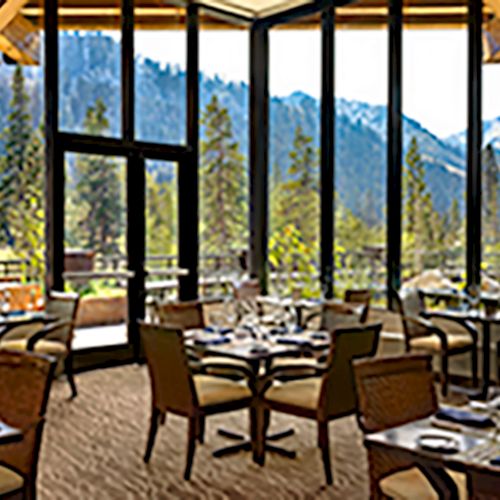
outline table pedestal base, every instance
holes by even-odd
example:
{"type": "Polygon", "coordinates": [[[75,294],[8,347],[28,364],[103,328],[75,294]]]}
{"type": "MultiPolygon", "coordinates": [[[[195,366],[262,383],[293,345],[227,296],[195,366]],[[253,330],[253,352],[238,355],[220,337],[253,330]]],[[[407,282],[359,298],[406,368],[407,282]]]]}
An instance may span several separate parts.
{"type": "MultiPolygon", "coordinates": [[[[232,440],[239,441],[239,443],[231,446],[221,448],[213,452],[214,457],[218,458],[243,451],[252,451],[252,445],[251,441],[247,436],[222,429],[218,429],[218,433],[219,435],[232,440]]],[[[265,450],[269,452],[276,453],[287,458],[293,459],[296,458],[296,452],[279,447],[269,443],[281,440],[294,434],[294,429],[288,429],[288,430],[266,436],[265,450]]]]}

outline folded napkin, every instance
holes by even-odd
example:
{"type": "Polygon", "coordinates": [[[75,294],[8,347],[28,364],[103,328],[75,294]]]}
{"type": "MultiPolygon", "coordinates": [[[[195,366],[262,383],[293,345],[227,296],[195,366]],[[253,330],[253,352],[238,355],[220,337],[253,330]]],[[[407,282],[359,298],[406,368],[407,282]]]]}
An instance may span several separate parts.
{"type": "Polygon", "coordinates": [[[14,311],[10,311],[3,314],[6,316],[11,317],[24,316],[26,313],[26,311],[20,310],[12,310],[14,311]]]}
{"type": "Polygon", "coordinates": [[[311,342],[307,339],[288,337],[281,337],[277,339],[276,338],[276,343],[288,345],[290,345],[309,346],[311,342]]]}
{"type": "Polygon", "coordinates": [[[233,330],[232,328],[226,327],[221,327],[221,328],[210,326],[206,326],[204,329],[205,332],[210,333],[219,333],[222,335],[224,335],[232,332],[233,330]]]}
{"type": "Polygon", "coordinates": [[[472,427],[482,428],[486,428],[495,426],[495,422],[490,417],[472,412],[450,408],[445,408],[439,410],[435,415],[436,418],[453,422],[472,427]]]}
{"type": "Polygon", "coordinates": [[[317,340],[329,340],[330,338],[328,334],[327,333],[319,332],[315,332],[310,335],[311,340],[312,339],[317,340]]]}
{"type": "Polygon", "coordinates": [[[213,345],[218,345],[228,343],[230,342],[230,339],[225,337],[216,337],[218,338],[206,339],[196,339],[195,338],[194,343],[198,345],[206,345],[204,346],[213,345]]]}
{"type": "Polygon", "coordinates": [[[500,456],[499,456],[495,458],[490,460],[490,463],[491,465],[500,466],[500,456]]]}
{"type": "Polygon", "coordinates": [[[261,345],[255,345],[250,349],[250,353],[265,353],[269,351],[269,349],[267,346],[261,345]]]}
{"type": "Polygon", "coordinates": [[[280,335],[285,334],[287,333],[287,329],[284,327],[275,327],[270,330],[270,334],[273,335],[280,335]]]}

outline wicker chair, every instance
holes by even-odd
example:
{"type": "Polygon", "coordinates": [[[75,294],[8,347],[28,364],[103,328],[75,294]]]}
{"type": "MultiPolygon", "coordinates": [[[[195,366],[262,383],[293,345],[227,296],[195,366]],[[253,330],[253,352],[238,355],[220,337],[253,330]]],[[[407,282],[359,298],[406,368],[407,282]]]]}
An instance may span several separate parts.
{"type": "Polygon", "coordinates": [[[236,320],[239,321],[246,315],[256,315],[261,316],[263,312],[262,308],[257,299],[261,294],[261,290],[260,285],[257,279],[248,279],[232,285],[236,316],[236,320]]]}
{"type": "Polygon", "coordinates": [[[371,299],[371,291],[368,289],[346,289],[344,295],[344,300],[346,303],[359,304],[364,304],[365,306],[362,311],[360,318],[360,323],[365,323],[368,318],[371,299]]]}
{"type": "MultiPolygon", "coordinates": [[[[156,317],[158,322],[163,325],[183,331],[191,329],[204,329],[206,326],[204,318],[203,303],[196,301],[190,301],[188,302],[166,303],[157,307],[156,317]]],[[[249,366],[243,361],[226,357],[210,356],[206,356],[200,357],[194,350],[188,349],[188,355],[192,361],[199,363],[197,369],[211,375],[217,375],[233,379],[241,379],[244,372],[238,369],[242,367],[245,369],[249,366]],[[232,366],[236,366],[236,371],[232,370],[232,366]]]]}
{"type": "MultiPolygon", "coordinates": [[[[432,415],[439,408],[433,382],[431,356],[414,354],[398,357],[354,361],[354,370],[358,400],[358,418],[359,424],[364,433],[373,433],[397,426],[432,415]]],[[[388,452],[366,445],[368,453],[371,499],[394,498],[435,499],[437,495],[421,471],[411,462],[392,452],[388,452]]],[[[466,489],[464,476],[451,472],[452,477],[462,495],[466,489]]]]}
{"type": "MultiPolygon", "coordinates": [[[[360,325],[365,308],[361,314],[353,310],[349,305],[335,302],[330,302],[323,304],[321,313],[313,313],[306,318],[304,326],[308,328],[312,320],[320,315],[320,322],[319,329],[331,332],[337,329],[360,325]]],[[[286,368],[286,379],[308,377],[316,373],[318,362],[323,363],[327,360],[329,351],[327,348],[326,350],[315,352],[312,357],[309,352],[304,353],[309,357],[289,357],[291,356],[273,358],[272,366],[275,368],[286,368]]]]}
{"type": "Polygon", "coordinates": [[[193,373],[185,352],[182,331],[156,325],[152,325],[141,323],[140,331],[150,375],[152,395],[152,409],[150,429],[144,460],[147,464],[150,459],[159,423],[165,422],[167,412],[189,418],[189,429],[187,459],[184,477],[187,481],[190,477],[197,439],[202,441],[206,416],[250,407],[253,395],[246,382],[238,382],[218,377],[193,373]]]}
{"type": "Polygon", "coordinates": [[[159,303],[155,304],[155,323],[172,326],[182,330],[204,328],[205,327],[205,323],[202,303],[197,301],[188,301],[184,302],[173,302],[159,303]]]}
{"type": "Polygon", "coordinates": [[[449,381],[449,371],[448,366],[450,357],[469,352],[471,357],[473,386],[478,386],[478,331],[471,322],[452,321],[454,327],[461,329],[462,333],[448,333],[422,315],[426,313],[423,295],[416,290],[408,290],[403,294],[394,293],[395,303],[402,320],[405,337],[405,347],[407,352],[416,351],[437,355],[441,357],[441,387],[443,396],[447,396],[449,381]]]}
{"type": "Polygon", "coordinates": [[[276,384],[272,383],[277,376],[286,375],[286,366],[271,371],[270,378],[264,385],[262,401],[262,412],[259,439],[257,447],[259,462],[264,463],[264,441],[269,423],[271,410],[316,420],[318,425],[318,445],[321,450],[327,484],[332,484],[333,480],[330,461],[328,427],[329,421],[354,413],[356,409],[356,400],[351,361],[356,358],[375,355],[382,324],[342,328],[334,331],[328,361],[317,376],[276,384]]]}
{"type": "Polygon", "coordinates": [[[72,346],[76,316],[78,308],[79,298],[78,294],[50,291],[45,310],[48,315],[56,317],[58,321],[47,325],[38,322],[13,328],[0,335],[0,349],[19,350],[26,350],[49,355],[55,357],[58,361],[57,374],[65,372],[71,389],[71,397],[74,398],[78,395],[73,372],[73,355],[72,346]]]}
{"type": "Polygon", "coordinates": [[[55,367],[55,361],[51,358],[42,355],[17,351],[5,351],[0,351],[0,420],[23,431],[23,439],[18,442],[0,446],[0,498],[24,498],[32,500],[36,499],[36,486],[38,458],[44,424],[44,418],[51,384],[55,367]]]}

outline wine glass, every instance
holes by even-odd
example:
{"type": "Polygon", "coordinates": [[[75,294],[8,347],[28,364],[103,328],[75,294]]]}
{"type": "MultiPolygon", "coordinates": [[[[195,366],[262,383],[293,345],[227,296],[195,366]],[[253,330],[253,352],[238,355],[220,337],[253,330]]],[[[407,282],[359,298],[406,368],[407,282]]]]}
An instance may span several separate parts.
{"type": "Polygon", "coordinates": [[[471,309],[474,310],[478,310],[480,303],[480,295],[479,291],[476,286],[471,286],[468,291],[468,301],[471,309]]]}
{"type": "Polygon", "coordinates": [[[294,333],[296,329],[297,323],[297,315],[294,307],[292,305],[285,313],[285,326],[288,333],[294,333]]]}

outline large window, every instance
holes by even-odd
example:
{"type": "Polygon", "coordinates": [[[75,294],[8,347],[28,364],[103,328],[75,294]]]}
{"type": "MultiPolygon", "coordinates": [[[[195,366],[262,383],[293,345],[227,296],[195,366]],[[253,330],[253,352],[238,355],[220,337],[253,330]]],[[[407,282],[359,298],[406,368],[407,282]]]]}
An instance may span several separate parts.
{"type": "Polygon", "coordinates": [[[334,288],[336,295],[342,296],[346,288],[370,288],[376,299],[381,299],[385,295],[386,277],[386,255],[387,111],[388,39],[387,30],[382,28],[371,30],[337,30],[335,42],[336,54],[336,66],[335,71],[336,87],[335,186],[334,288]]]}
{"type": "Polygon", "coordinates": [[[445,286],[447,278],[458,284],[465,280],[465,220],[467,96],[467,37],[467,29],[429,30],[416,30],[406,29],[404,33],[403,71],[404,121],[403,191],[403,209],[402,274],[404,282],[410,282],[416,286],[445,286]]]}
{"type": "Polygon", "coordinates": [[[202,25],[200,35],[200,171],[199,193],[200,207],[199,230],[200,252],[200,295],[226,293],[229,283],[237,279],[245,272],[249,233],[248,227],[248,72],[249,34],[247,30],[237,30],[228,24],[227,30],[204,30],[202,25]]]}
{"type": "Polygon", "coordinates": [[[285,295],[299,292],[305,297],[319,295],[320,199],[319,174],[320,83],[321,73],[321,33],[319,29],[296,31],[275,29],[270,32],[270,105],[269,246],[270,291],[285,295]]]}

